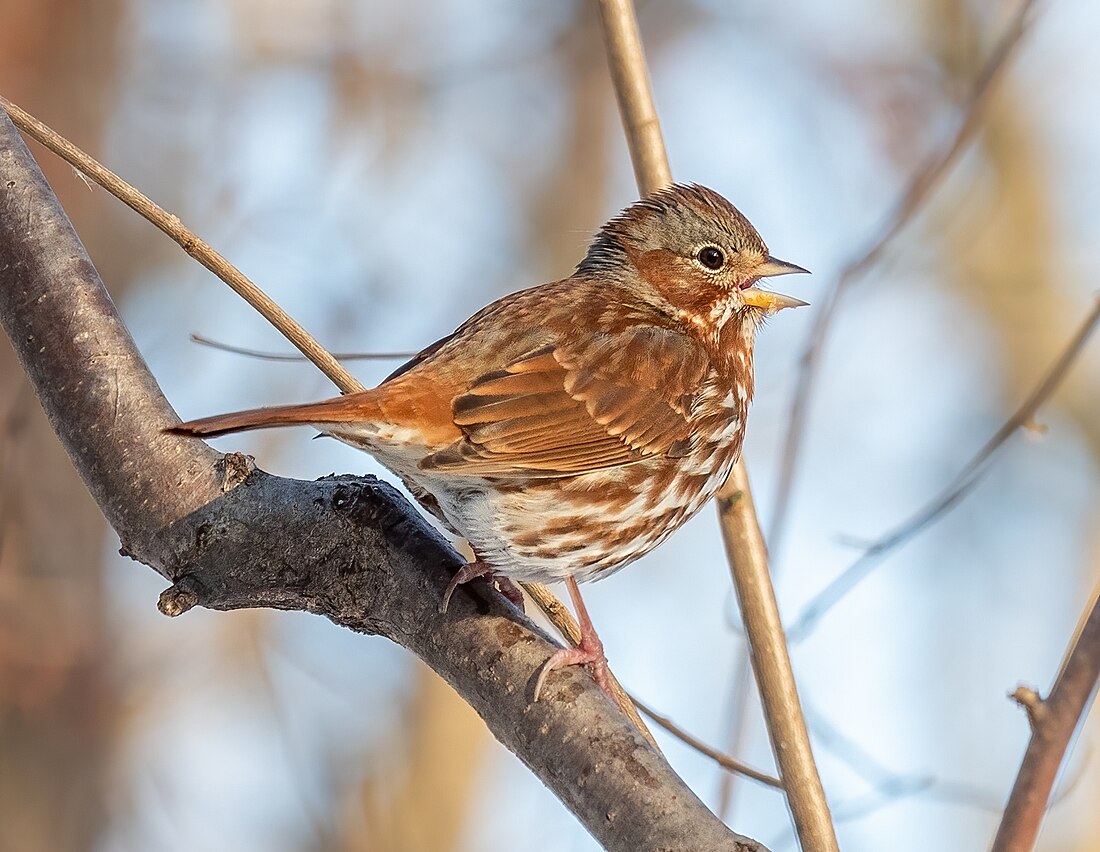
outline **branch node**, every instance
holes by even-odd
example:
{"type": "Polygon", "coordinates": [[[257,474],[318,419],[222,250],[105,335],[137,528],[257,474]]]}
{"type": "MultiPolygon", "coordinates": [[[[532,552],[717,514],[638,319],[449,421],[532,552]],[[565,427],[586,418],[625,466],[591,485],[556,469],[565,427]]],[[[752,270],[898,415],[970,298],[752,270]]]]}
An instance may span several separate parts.
{"type": "Polygon", "coordinates": [[[256,469],[254,457],[234,452],[222,456],[217,463],[217,471],[221,478],[221,489],[224,494],[231,491],[247,479],[250,474],[256,469]]]}
{"type": "Polygon", "coordinates": [[[176,617],[186,612],[198,604],[200,600],[200,587],[196,579],[189,575],[183,577],[161,593],[157,605],[160,612],[164,615],[170,617],[176,617]]]}
{"type": "Polygon", "coordinates": [[[1026,711],[1031,731],[1036,731],[1046,716],[1047,710],[1046,705],[1038,691],[1031,687],[1021,684],[1013,692],[1009,693],[1009,698],[1026,711]]]}
{"type": "Polygon", "coordinates": [[[741,490],[733,490],[728,493],[719,492],[716,496],[716,498],[723,508],[727,509],[731,508],[744,498],[744,492],[741,490]]]}

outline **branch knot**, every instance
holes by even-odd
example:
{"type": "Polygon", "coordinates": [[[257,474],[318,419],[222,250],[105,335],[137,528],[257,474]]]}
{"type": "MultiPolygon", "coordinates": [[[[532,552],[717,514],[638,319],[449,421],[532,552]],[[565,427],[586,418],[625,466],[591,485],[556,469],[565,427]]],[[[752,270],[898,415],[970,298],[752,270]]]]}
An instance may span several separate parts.
{"type": "Polygon", "coordinates": [[[1021,684],[1008,696],[1026,712],[1031,730],[1036,731],[1046,717],[1047,713],[1045,702],[1037,690],[1031,687],[1021,684]]]}
{"type": "Polygon", "coordinates": [[[200,602],[201,584],[191,575],[186,575],[174,583],[159,596],[157,605],[160,612],[169,617],[176,617],[188,611],[200,602]]]}
{"type": "Polygon", "coordinates": [[[234,452],[222,456],[217,463],[217,471],[221,479],[221,489],[224,494],[231,491],[247,479],[250,474],[256,469],[254,457],[240,453],[234,452]]]}

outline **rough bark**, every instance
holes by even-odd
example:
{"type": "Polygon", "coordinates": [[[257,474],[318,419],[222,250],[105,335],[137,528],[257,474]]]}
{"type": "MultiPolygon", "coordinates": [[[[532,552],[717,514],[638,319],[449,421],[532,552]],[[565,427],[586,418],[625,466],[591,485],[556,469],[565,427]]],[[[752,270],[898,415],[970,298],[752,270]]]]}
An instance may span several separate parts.
{"type": "Polygon", "coordinates": [[[196,605],[222,610],[258,606],[311,611],[358,632],[386,636],[420,656],[472,705],[498,739],[521,758],[607,848],[630,850],[760,850],[761,845],[732,833],[710,813],[581,670],[556,673],[538,704],[529,703],[534,673],[552,649],[546,637],[525,618],[480,585],[456,595],[447,615],[437,612],[441,593],[458,560],[452,549],[389,486],[370,477],[336,477],[310,483],[283,479],[256,470],[243,455],[220,456],[204,444],[163,434],[163,427],[179,422],[136,349],[72,228],[11,123],[0,113],[0,318],[58,437],[128,553],[173,582],[160,601],[163,611],[177,615],[196,605]]]}

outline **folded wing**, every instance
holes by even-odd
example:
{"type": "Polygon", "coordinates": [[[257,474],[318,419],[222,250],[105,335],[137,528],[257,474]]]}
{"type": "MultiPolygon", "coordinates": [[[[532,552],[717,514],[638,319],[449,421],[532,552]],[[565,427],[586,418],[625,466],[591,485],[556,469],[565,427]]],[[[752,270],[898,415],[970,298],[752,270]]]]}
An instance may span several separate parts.
{"type": "Polygon", "coordinates": [[[453,404],[453,416],[464,438],[422,460],[421,468],[449,473],[503,478],[564,476],[624,465],[657,455],[680,456],[690,451],[693,407],[708,370],[707,354],[696,340],[675,331],[651,327],[641,327],[615,333],[591,333],[577,340],[545,346],[477,379],[453,404]]]}

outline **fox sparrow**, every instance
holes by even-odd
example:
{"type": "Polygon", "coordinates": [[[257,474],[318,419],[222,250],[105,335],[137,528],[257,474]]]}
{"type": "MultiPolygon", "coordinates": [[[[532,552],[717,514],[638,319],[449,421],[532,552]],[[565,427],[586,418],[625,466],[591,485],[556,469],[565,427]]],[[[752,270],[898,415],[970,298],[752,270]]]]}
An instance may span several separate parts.
{"type": "Polygon", "coordinates": [[[477,312],[453,333],[429,346],[373,389],[311,404],[264,408],[197,419],[169,430],[183,435],[212,436],[261,427],[307,424],[370,453],[398,476],[426,509],[469,542],[478,559],[455,574],[442,606],[457,585],[477,577],[567,583],[583,631],[580,646],[556,652],[540,670],[535,698],[548,672],[569,664],[591,663],[597,680],[607,689],[606,658],[580,597],[576,582],[607,576],[656,547],[700,508],[726,480],[741,451],[748,406],[753,393],[753,337],[764,316],[805,302],[757,288],[760,278],[807,271],[772,257],[751,223],[722,196],[700,185],[672,185],[634,204],[603,226],[572,276],[508,295],[477,312]]]}

